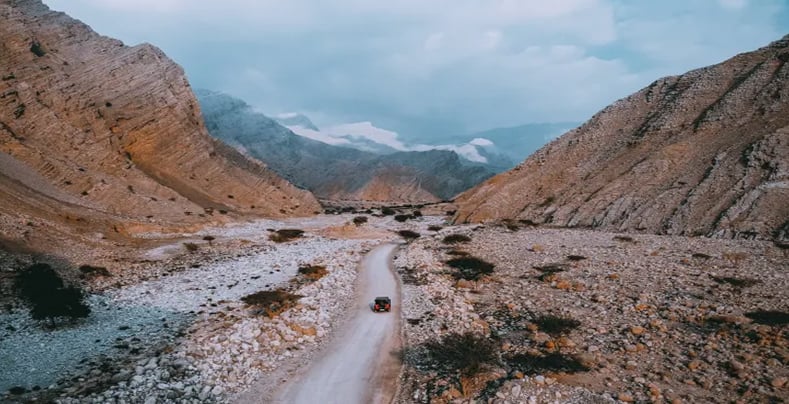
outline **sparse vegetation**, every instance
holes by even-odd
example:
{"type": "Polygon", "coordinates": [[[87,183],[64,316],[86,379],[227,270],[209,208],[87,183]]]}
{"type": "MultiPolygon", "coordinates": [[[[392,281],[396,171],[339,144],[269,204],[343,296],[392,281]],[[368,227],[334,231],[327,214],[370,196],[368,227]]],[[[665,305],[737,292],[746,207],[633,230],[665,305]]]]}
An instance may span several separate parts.
{"type": "Polygon", "coordinates": [[[209,246],[212,246],[212,243],[215,239],[215,237],[208,235],[207,235],[203,237],[203,240],[208,242],[209,246]]]}
{"type": "Polygon", "coordinates": [[[452,234],[444,237],[442,241],[445,244],[450,244],[463,243],[470,242],[471,238],[468,236],[461,234],[452,234]]]}
{"type": "Polygon", "coordinates": [[[723,252],[722,257],[728,261],[734,266],[739,266],[740,262],[747,258],[747,254],[742,252],[723,252]]]}
{"type": "Polygon", "coordinates": [[[624,242],[634,243],[635,241],[632,237],[628,236],[618,235],[613,237],[613,240],[617,241],[624,242]]]}
{"type": "Polygon", "coordinates": [[[707,254],[701,253],[693,253],[691,258],[702,259],[706,260],[711,258],[711,256],[707,254]]]}
{"type": "Polygon", "coordinates": [[[288,242],[301,237],[304,233],[304,231],[299,229],[282,229],[274,231],[268,238],[272,241],[279,243],[288,242]]]}
{"type": "Polygon", "coordinates": [[[381,209],[381,214],[385,216],[388,216],[396,214],[396,211],[393,209],[388,207],[384,207],[382,208],[381,209]]]}
{"type": "Polygon", "coordinates": [[[455,258],[446,262],[447,265],[458,270],[452,275],[457,279],[463,279],[473,281],[479,280],[483,276],[493,273],[494,265],[481,259],[471,256],[464,256],[466,257],[455,258]]]}
{"type": "Polygon", "coordinates": [[[776,325],[785,325],[789,323],[789,312],[773,310],[765,311],[761,310],[757,311],[745,313],[745,316],[751,319],[755,322],[761,324],[773,326],[776,325]]]}
{"type": "Polygon", "coordinates": [[[557,336],[565,334],[581,325],[581,322],[568,316],[548,314],[544,314],[533,317],[531,321],[539,327],[539,329],[552,336],[557,336]]]}
{"type": "Polygon", "coordinates": [[[401,230],[397,232],[399,235],[408,241],[410,241],[416,239],[420,237],[420,234],[416,232],[409,230],[401,230]]]}
{"type": "Polygon", "coordinates": [[[283,312],[295,306],[298,300],[303,296],[290,293],[281,289],[270,291],[261,291],[246,296],[241,299],[246,304],[255,308],[256,314],[263,314],[270,318],[276,317],[283,312]]]}
{"type": "Polygon", "coordinates": [[[29,266],[18,273],[15,280],[15,286],[19,294],[29,305],[31,316],[35,319],[39,320],[47,318],[54,327],[56,318],[66,317],[71,319],[88,317],[91,308],[84,302],[84,293],[79,287],[66,285],[58,273],[48,264],[41,263],[29,266]]]}
{"type": "Polygon", "coordinates": [[[438,225],[431,225],[426,228],[430,231],[439,231],[443,229],[443,227],[438,225]]]}
{"type": "Polygon", "coordinates": [[[35,55],[38,57],[43,57],[46,53],[39,42],[35,41],[31,43],[30,51],[35,55]]]}
{"type": "Polygon", "coordinates": [[[355,216],[352,221],[356,226],[360,226],[368,222],[368,217],[366,216],[355,216]]]}
{"type": "Polygon", "coordinates": [[[498,363],[498,349],[495,343],[486,337],[472,333],[461,334],[457,333],[451,333],[438,340],[429,341],[405,353],[406,361],[421,370],[427,370],[436,371],[447,376],[472,377],[485,369],[498,363]]]}
{"type": "Polygon", "coordinates": [[[565,271],[569,268],[566,264],[558,263],[549,263],[539,266],[533,266],[533,268],[543,273],[556,273],[565,271]]]}
{"type": "Polygon", "coordinates": [[[193,253],[199,250],[199,246],[197,244],[190,242],[186,242],[182,244],[188,252],[193,253]]]}
{"type": "Polygon", "coordinates": [[[110,272],[104,267],[87,265],[83,265],[78,268],[81,274],[81,277],[91,277],[102,276],[104,277],[111,276],[110,272]]]}
{"type": "Polygon", "coordinates": [[[298,273],[308,279],[314,281],[321,279],[324,276],[328,274],[326,267],[321,265],[307,265],[299,268],[298,273]]]}
{"type": "Polygon", "coordinates": [[[419,210],[414,210],[411,215],[412,217],[416,218],[421,217],[423,216],[421,211],[419,210]]]}
{"type": "Polygon", "coordinates": [[[712,278],[715,282],[723,284],[728,284],[738,288],[745,288],[753,286],[759,283],[760,281],[756,279],[750,278],[723,277],[722,277],[713,276],[712,278]]]}
{"type": "Polygon", "coordinates": [[[586,258],[585,256],[577,255],[568,255],[567,258],[567,260],[572,261],[578,261],[585,260],[586,258]]]}
{"type": "Polygon", "coordinates": [[[394,216],[394,219],[399,222],[405,222],[410,219],[414,219],[412,215],[403,214],[399,214],[394,216]]]}
{"type": "Polygon", "coordinates": [[[451,250],[447,252],[448,255],[457,256],[466,256],[470,255],[468,252],[460,250],[451,250]]]}

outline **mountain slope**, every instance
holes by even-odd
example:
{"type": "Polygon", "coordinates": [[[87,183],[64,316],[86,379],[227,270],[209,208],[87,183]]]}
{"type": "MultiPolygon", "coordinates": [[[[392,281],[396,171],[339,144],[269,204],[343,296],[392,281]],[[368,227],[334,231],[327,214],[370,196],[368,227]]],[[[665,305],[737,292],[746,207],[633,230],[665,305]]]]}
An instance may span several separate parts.
{"type": "Polygon", "coordinates": [[[456,153],[448,151],[402,152],[382,155],[346,147],[335,146],[296,135],[273,119],[255,111],[242,101],[221,93],[198,89],[197,93],[209,132],[214,136],[234,146],[243,152],[263,161],[274,171],[296,184],[310,190],[321,198],[339,200],[359,200],[418,203],[448,199],[493,175],[488,168],[464,164],[456,153]]]}
{"type": "Polygon", "coordinates": [[[545,146],[513,170],[495,177],[458,197],[460,206],[455,220],[463,222],[505,218],[529,220],[563,226],[586,226],[617,230],[632,230],[663,234],[707,235],[722,237],[773,237],[786,233],[789,222],[789,117],[789,40],[788,36],[762,49],[739,55],[720,64],[692,71],[680,76],[663,78],[638,92],[607,107],[583,125],[545,146]]]}
{"type": "MultiPolygon", "coordinates": [[[[308,215],[321,208],[312,195],[294,187],[261,165],[210,137],[204,127],[200,110],[181,68],[150,44],[127,47],[119,41],[98,35],[87,26],[59,12],[52,12],[38,0],[0,0],[0,157],[4,187],[0,188],[0,222],[9,238],[44,236],[45,232],[82,233],[101,238],[110,233],[129,233],[176,226],[189,226],[206,222],[213,211],[274,216],[308,215]],[[39,223],[39,227],[24,226],[24,222],[39,223]]],[[[217,214],[212,221],[227,221],[217,214]]]]}

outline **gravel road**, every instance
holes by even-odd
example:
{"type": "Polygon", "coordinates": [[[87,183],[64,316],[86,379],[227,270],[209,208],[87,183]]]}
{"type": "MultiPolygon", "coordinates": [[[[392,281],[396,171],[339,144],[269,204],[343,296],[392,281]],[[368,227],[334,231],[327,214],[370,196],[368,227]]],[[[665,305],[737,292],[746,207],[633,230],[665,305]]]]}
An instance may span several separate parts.
{"type": "Polygon", "coordinates": [[[275,401],[279,403],[375,403],[390,402],[395,391],[400,362],[393,353],[399,346],[399,286],[391,267],[391,258],[397,244],[384,244],[371,251],[363,261],[359,276],[359,291],[348,323],[325,352],[304,374],[288,383],[275,401]],[[375,296],[389,296],[392,300],[393,310],[388,313],[375,313],[370,309],[375,296]]]}

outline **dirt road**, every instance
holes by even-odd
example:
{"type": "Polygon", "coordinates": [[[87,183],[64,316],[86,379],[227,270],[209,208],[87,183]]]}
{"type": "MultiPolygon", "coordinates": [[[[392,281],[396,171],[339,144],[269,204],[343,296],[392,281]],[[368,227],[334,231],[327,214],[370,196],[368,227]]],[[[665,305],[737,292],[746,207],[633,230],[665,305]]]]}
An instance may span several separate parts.
{"type": "Polygon", "coordinates": [[[274,400],[278,403],[389,403],[394,393],[399,370],[399,362],[393,353],[399,346],[399,287],[391,266],[391,256],[398,245],[386,244],[373,249],[363,260],[359,276],[359,294],[350,314],[351,319],[320,358],[297,379],[292,380],[274,400]],[[388,313],[376,313],[371,310],[371,304],[376,296],[389,296],[392,300],[393,310],[388,313]]]}

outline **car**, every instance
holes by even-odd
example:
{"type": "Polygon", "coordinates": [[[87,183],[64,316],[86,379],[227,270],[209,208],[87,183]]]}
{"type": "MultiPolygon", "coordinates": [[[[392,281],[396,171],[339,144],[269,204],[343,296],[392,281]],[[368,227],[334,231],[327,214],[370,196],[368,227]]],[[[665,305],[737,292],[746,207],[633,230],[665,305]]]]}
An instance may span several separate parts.
{"type": "Polygon", "coordinates": [[[378,312],[383,311],[388,313],[391,309],[391,298],[384,296],[380,297],[376,297],[374,301],[373,311],[378,312]]]}

